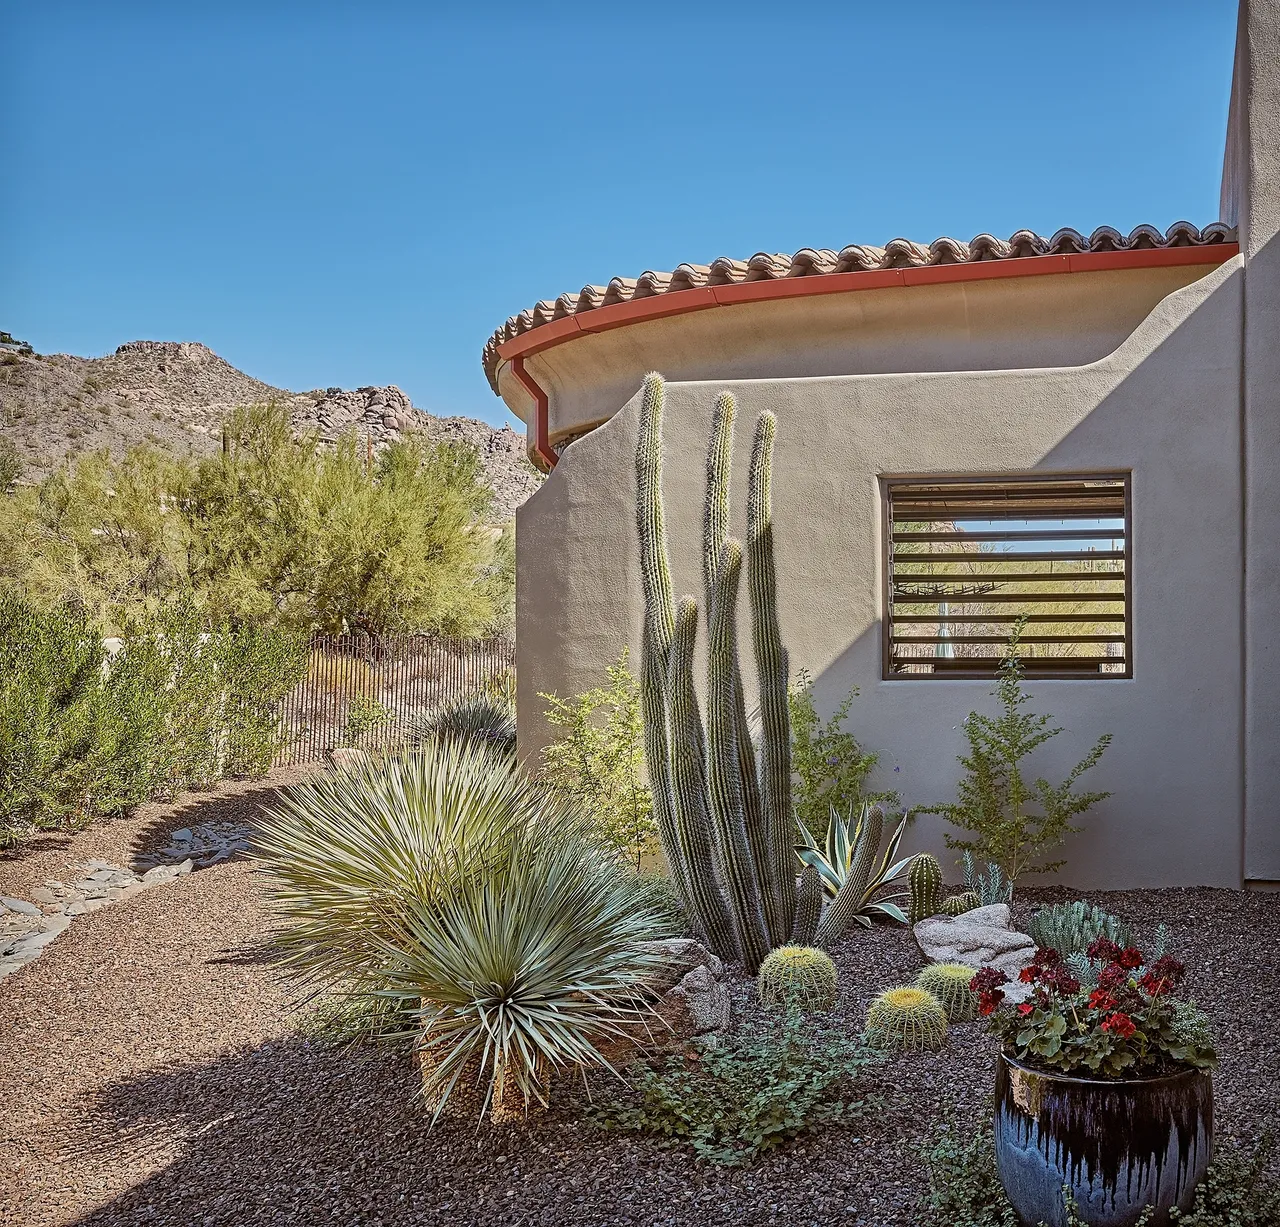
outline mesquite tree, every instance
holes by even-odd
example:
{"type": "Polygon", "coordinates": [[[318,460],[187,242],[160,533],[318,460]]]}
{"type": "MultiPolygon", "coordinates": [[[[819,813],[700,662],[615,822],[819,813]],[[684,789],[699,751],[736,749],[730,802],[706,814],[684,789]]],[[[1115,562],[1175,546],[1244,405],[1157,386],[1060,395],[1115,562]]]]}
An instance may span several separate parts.
{"type": "Polygon", "coordinates": [[[798,894],[791,795],[790,724],[787,697],[787,658],[778,627],[770,484],[776,418],[764,411],[756,423],[750,466],[745,564],[760,707],[759,750],[748,725],[737,638],[737,599],[744,563],[743,545],[728,536],[730,467],[736,402],[728,391],[718,397],[707,455],[702,570],[708,646],[705,726],[692,673],[699,607],[693,595],[674,601],[664,524],[661,469],[664,380],[655,372],[645,378],[636,460],[638,537],[645,608],[641,677],[646,756],[657,824],[674,883],[697,930],[718,955],[742,959],[753,973],[770,950],[791,940],[811,941],[822,898],[816,874],[805,876],[798,894]]]}

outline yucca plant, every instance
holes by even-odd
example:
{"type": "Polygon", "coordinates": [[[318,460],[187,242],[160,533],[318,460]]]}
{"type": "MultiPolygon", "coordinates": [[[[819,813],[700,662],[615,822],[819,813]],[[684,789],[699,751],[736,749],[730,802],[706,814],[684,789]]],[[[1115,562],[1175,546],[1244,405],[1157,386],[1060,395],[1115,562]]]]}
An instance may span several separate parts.
{"type": "Polygon", "coordinates": [[[373,994],[391,1000],[418,1031],[426,1093],[440,1115],[456,1089],[471,1081],[480,1092],[481,1110],[497,1117],[546,1101],[547,1079],[560,1070],[609,1065],[601,1046],[650,1018],[647,986],[662,956],[637,949],[637,943],[666,935],[665,922],[639,900],[635,874],[593,838],[586,818],[566,798],[548,793],[515,765],[477,746],[450,741],[353,770],[314,776],[287,790],[264,821],[258,846],[286,924],[278,939],[285,967],[306,987],[373,994]]]}
{"type": "Polygon", "coordinates": [[[406,722],[407,740],[410,747],[451,739],[467,743],[481,744],[503,755],[514,756],[516,751],[516,721],[514,709],[509,699],[500,694],[478,692],[452,698],[427,715],[412,718],[406,722]]]}
{"type": "Polygon", "coordinates": [[[872,803],[863,804],[856,818],[852,812],[841,816],[833,807],[824,847],[820,847],[813,835],[801,821],[797,823],[804,842],[796,846],[796,853],[803,865],[816,871],[826,894],[834,899],[846,883],[864,845],[868,845],[870,836],[876,834],[874,846],[868,846],[864,854],[868,858],[869,871],[856,900],[851,918],[867,928],[871,927],[873,915],[879,914],[903,924],[908,921],[905,914],[895,901],[906,897],[905,891],[879,899],[873,898],[880,890],[900,880],[912,860],[910,856],[899,859],[897,853],[910,818],[910,814],[902,814],[881,856],[872,803]]]}

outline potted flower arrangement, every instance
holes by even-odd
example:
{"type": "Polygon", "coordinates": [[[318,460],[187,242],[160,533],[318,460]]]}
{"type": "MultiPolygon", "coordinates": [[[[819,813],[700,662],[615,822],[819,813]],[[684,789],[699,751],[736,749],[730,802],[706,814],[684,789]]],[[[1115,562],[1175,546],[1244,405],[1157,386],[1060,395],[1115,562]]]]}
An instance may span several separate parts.
{"type": "Polygon", "coordinates": [[[1090,1227],[1132,1227],[1141,1220],[1152,1227],[1168,1223],[1170,1208],[1188,1209],[1210,1163],[1213,1137],[1211,1072],[1216,1060],[1207,1021],[1193,1003],[1175,997],[1186,970],[1181,962],[1165,953],[1149,962],[1141,950],[1099,938],[1088,947],[1086,959],[1067,964],[1055,949],[1039,949],[1019,979],[1032,987],[1028,999],[1015,1005],[1005,1003],[1007,976],[991,967],[980,970],[970,983],[1003,1046],[997,1069],[995,1144],[998,1171],[1011,1203],[1025,1225],[1066,1226],[1065,1189],[1090,1227]]]}

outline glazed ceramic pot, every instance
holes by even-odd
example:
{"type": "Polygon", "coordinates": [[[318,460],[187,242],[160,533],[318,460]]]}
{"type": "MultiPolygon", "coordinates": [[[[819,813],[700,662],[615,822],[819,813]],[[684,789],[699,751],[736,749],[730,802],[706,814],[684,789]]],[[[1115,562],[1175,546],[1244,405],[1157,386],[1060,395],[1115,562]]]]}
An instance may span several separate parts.
{"type": "Polygon", "coordinates": [[[1012,1205],[1025,1227],[1066,1227],[1062,1188],[1069,1187],[1079,1206],[1081,1217],[1093,1227],[1134,1227],[1147,1205],[1156,1209],[1150,1227],[1167,1227],[1170,1208],[1188,1209],[1211,1161],[1213,1130],[1212,1078],[1208,1071],[1189,1069],[1166,1076],[1142,1080],[1116,1081],[1043,1073],[1002,1054],[997,1065],[995,1140],[997,1171],[1012,1205]]]}

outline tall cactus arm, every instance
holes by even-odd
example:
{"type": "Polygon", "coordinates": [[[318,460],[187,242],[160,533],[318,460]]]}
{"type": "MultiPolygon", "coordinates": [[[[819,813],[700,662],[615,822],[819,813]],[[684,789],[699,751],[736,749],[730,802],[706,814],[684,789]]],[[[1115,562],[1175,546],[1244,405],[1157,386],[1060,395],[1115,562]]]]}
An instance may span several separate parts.
{"type": "Polygon", "coordinates": [[[796,891],[793,862],[796,833],[791,798],[791,728],[787,696],[788,662],[778,622],[771,498],[771,470],[777,418],[766,411],[757,420],[749,471],[747,563],[748,591],[752,617],[753,643],[759,679],[762,726],[761,782],[763,827],[760,843],[768,848],[771,861],[767,902],[769,929],[775,944],[781,944],[791,930],[796,906],[796,891]]]}
{"type": "Polygon", "coordinates": [[[741,958],[733,917],[720,872],[716,868],[711,819],[708,811],[704,732],[693,677],[693,665],[698,613],[696,600],[686,595],[678,605],[668,673],[667,691],[670,702],[671,762],[676,828],[688,869],[688,894],[684,896],[715,953],[729,959],[741,958]]]}
{"type": "Polygon", "coordinates": [[[818,871],[814,866],[806,866],[800,880],[794,928],[792,934],[792,941],[799,945],[812,945],[815,940],[819,923],[821,917],[824,891],[818,871]]]}
{"type": "Polygon", "coordinates": [[[873,866],[882,841],[884,814],[880,806],[871,806],[865,812],[859,824],[852,861],[845,881],[824,914],[817,930],[815,944],[824,948],[839,938],[862,909],[873,866]]]}
{"type": "MultiPolygon", "coordinates": [[[[679,835],[676,806],[672,783],[667,715],[665,700],[666,681],[662,658],[653,647],[650,630],[647,624],[642,633],[640,688],[645,757],[654,815],[661,845],[679,898],[688,905],[693,896],[690,870],[679,835]]],[[[700,915],[691,907],[693,923],[700,931],[697,936],[711,938],[700,915]]]]}
{"type": "Polygon", "coordinates": [[[708,688],[708,767],[711,810],[727,886],[732,902],[743,959],[752,975],[771,947],[765,923],[760,890],[743,813],[743,801],[736,733],[735,676],[737,672],[736,599],[741,576],[742,554],[740,543],[730,539],[724,545],[709,619],[708,688]]]}
{"type": "Polygon", "coordinates": [[[702,570],[704,586],[704,602],[709,610],[723,550],[729,531],[729,492],[736,411],[736,400],[731,392],[725,391],[717,396],[706,458],[706,489],[703,512],[703,547],[702,570]]]}
{"type": "MultiPolygon", "coordinates": [[[[706,485],[703,512],[703,550],[702,567],[706,608],[709,616],[729,529],[732,461],[737,404],[734,395],[726,390],[718,395],[715,405],[705,464],[706,485]]],[[[762,893],[766,919],[774,945],[785,943],[787,934],[776,934],[775,915],[778,911],[776,879],[770,843],[766,837],[756,752],[747,716],[741,668],[734,670],[734,730],[741,787],[741,806],[756,878],[762,893]]],[[[791,918],[788,913],[787,925],[789,930],[791,918]]]]}
{"type": "Polygon", "coordinates": [[[678,891],[686,902],[691,898],[690,871],[679,839],[670,770],[666,686],[666,672],[674,626],[672,586],[665,534],[662,497],[662,419],[665,384],[655,371],[644,379],[635,463],[637,490],[636,508],[644,614],[641,660],[641,695],[646,762],[660,840],[678,891]]]}
{"type": "Polygon", "coordinates": [[[674,629],[673,590],[665,531],[662,491],[662,424],[665,384],[661,374],[652,371],[644,379],[636,457],[637,500],[636,508],[640,555],[640,572],[645,610],[645,624],[651,635],[651,646],[661,661],[666,662],[674,629]]]}

